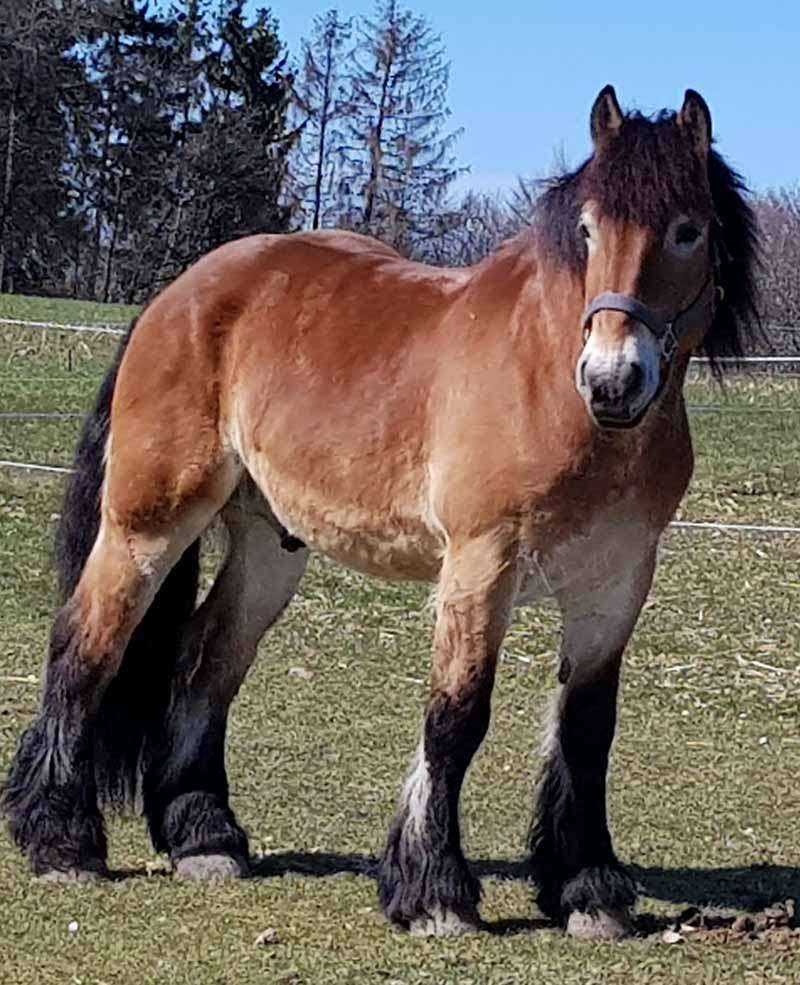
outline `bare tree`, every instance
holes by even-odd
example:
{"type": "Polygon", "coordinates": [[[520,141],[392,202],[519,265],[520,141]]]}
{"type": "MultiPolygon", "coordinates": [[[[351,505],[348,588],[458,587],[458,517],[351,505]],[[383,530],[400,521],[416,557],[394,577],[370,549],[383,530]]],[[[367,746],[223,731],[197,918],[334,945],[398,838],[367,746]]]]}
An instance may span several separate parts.
{"type": "Polygon", "coordinates": [[[436,264],[451,266],[468,266],[478,262],[493,251],[502,241],[514,235],[521,227],[511,212],[505,199],[500,193],[490,194],[469,191],[457,202],[439,213],[430,225],[430,235],[417,252],[417,257],[436,264]]]}
{"type": "Polygon", "coordinates": [[[792,336],[786,333],[784,339],[772,338],[769,342],[777,346],[793,339],[795,348],[800,348],[800,185],[767,194],[756,202],[756,211],[762,236],[763,264],[760,280],[760,294],[762,313],[767,323],[776,323],[785,327],[799,329],[798,334],[792,336]]]}
{"type": "Polygon", "coordinates": [[[429,237],[444,206],[450,186],[461,170],[456,166],[451,148],[461,132],[442,132],[449,114],[446,101],[449,72],[440,38],[432,32],[425,19],[400,8],[396,0],[379,0],[374,19],[365,18],[360,22],[348,80],[349,90],[341,195],[345,221],[352,226],[378,236],[407,253],[413,253],[420,243],[429,237]]]}
{"type": "Polygon", "coordinates": [[[294,121],[299,128],[299,135],[290,163],[290,195],[305,224],[313,229],[337,223],[337,187],[341,162],[342,122],[348,111],[343,74],[346,47],[351,35],[351,20],[342,21],[335,9],[314,19],[311,37],[302,41],[302,66],[293,87],[292,104],[294,121]]]}

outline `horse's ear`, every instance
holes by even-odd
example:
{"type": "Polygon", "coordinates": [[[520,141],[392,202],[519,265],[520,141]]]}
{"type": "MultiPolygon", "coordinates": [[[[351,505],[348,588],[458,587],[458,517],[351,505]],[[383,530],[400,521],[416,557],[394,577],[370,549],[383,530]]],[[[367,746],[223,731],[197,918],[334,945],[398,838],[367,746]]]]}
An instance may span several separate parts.
{"type": "Polygon", "coordinates": [[[624,121],[624,116],[617,100],[616,94],[613,86],[607,84],[600,92],[594,102],[590,116],[590,130],[593,143],[596,149],[600,149],[618,134],[624,121]]]}
{"type": "Polygon", "coordinates": [[[681,129],[690,140],[695,151],[702,160],[706,160],[711,146],[712,134],[711,114],[707,104],[701,95],[694,90],[688,89],[685,94],[684,103],[677,117],[677,122],[681,129]]]}

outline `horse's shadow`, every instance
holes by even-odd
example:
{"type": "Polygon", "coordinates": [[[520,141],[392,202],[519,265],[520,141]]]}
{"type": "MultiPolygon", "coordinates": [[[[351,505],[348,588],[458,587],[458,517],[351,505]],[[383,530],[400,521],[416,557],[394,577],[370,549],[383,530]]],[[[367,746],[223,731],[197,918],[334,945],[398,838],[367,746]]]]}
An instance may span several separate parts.
{"type": "MultiPolygon", "coordinates": [[[[675,868],[630,866],[629,870],[636,880],[643,896],[682,906],[708,907],[756,912],[774,903],[790,899],[800,900],[800,868],[780,865],[752,864],[739,867],[721,868],[675,868]]],[[[251,879],[271,879],[294,875],[316,878],[335,878],[353,875],[376,879],[379,860],[375,856],[321,852],[278,852],[253,859],[250,875],[251,879]]],[[[481,878],[529,883],[529,872],[526,860],[477,859],[471,862],[472,870],[481,878]]],[[[488,925],[488,929],[499,934],[526,932],[551,926],[545,919],[502,919],[488,925]]],[[[660,930],[674,922],[675,916],[655,917],[647,913],[637,921],[638,932],[645,935],[660,930]]],[[[117,873],[118,877],[129,877],[139,872],[117,873]]]]}
{"type": "MultiPolygon", "coordinates": [[[[800,867],[764,864],[752,864],[739,867],[719,868],[677,868],[630,866],[629,870],[637,882],[643,896],[685,907],[708,907],[756,912],[775,903],[789,899],[800,900],[800,867]]],[[[375,879],[379,860],[375,857],[358,854],[284,852],[263,856],[255,861],[252,872],[253,878],[271,878],[294,874],[315,877],[335,877],[358,875],[375,879]]],[[[529,871],[526,860],[477,859],[471,862],[472,869],[481,878],[529,883],[529,871]]],[[[491,927],[495,932],[506,933],[548,926],[547,920],[501,920],[491,927]]],[[[638,921],[639,931],[645,933],[662,929],[674,921],[675,916],[655,917],[647,914],[638,921]]]]}
{"type": "MultiPolygon", "coordinates": [[[[780,865],[754,864],[745,866],[726,868],[677,868],[630,866],[629,871],[640,885],[643,895],[664,901],[696,906],[709,905],[724,908],[757,909],[788,898],[800,899],[800,868],[780,865]]],[[[282,852],[259,857],[254,861],[251,873],[252,878],[272,878],[292,874],[320,877],[355,875],[376,878],[379,860],[374,856],[320,852],[282,852]]],[[[471,868],[479,877],[505,881],[528,881],[529,871],[525,859],[507,860],[480,859],[471,861],[471,868]]]]}
{"type": "MultiPolygon", "coordinates": [[[[376,880],[379,861],[378,857],[359,854],[343,854],[323,852],[283,852],[260,856],[252,861],[250,878],[272,878],[294,874],[315,877],[333,877],[349,875],[360,875],[376,880]]],[[[492,878],[504,881],[527,881],[528,872],[525,859],[511,860],[482,860],[470,861],[470,869],[481,878],[492,878]]]]}
{"type": "MultiPolygon", "coordinates": [[[[272,878],[290,875],[336,878],[351,875],[358,875],[376,880],[379,862],[377,857],[358,854],[312,853],[285,852],[263,856],[253,861],[250,878],[272,878]]],[[[527,866],[525,860],[472,860],[471,869],[477,876],[502,880],[527,882],[527,866]]],[[[535,931],[552,926],[550,920],[535,917],[501,919],[484,924],[485,929],[494,934],[505,935],[535,931]]]]}

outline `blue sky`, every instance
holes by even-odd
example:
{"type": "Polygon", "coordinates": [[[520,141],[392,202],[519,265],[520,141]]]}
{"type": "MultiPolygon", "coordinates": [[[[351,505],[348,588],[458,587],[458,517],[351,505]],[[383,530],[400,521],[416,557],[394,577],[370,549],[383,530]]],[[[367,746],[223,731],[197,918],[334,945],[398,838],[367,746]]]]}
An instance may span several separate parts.
{"type": "MultiPolygon", "coordinates": [[[[666,106],[677,109],[686,87],[698,88],[710,105],[719,150],[760,190],[800,180],[800,4],[727,0],[625,0],[618,2],[507,0],[412,0],[407,6],[426,17],[443,41],[452,64],[449,98],[452,126],[465,128],[456,150],[461,163],[472,166],[465,183],[486,190],[508,186],[518,174],[541,176],[551,172],[556,151],[563,151],[571,164],[588,154],[588,113],[595,94],[607,81],[615,85],[621,104],[649,112],[666,106]]],[[[252,6],[270,6],[280,25],[280,34],[292,54],[297,51],[300,38],[309,32],[313,16],[334,5],[344,15],[372,12],[372,0],[333,3],[317,0],[254,0],[252,6]]]]}

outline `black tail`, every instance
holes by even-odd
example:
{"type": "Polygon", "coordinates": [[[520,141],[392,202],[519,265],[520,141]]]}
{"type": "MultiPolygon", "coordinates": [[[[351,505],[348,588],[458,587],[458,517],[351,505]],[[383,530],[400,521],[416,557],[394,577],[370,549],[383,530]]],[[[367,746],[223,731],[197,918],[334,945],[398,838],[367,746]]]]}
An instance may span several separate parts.
{"type": "MultiPolygon", "coordinates": [[[[168,709],[183,627],[193,612],[197,595],[199,571],[199,540],[189,547],[165,580],[126,649],[120,670],[104,695],[94,725],[95,766],[99,796],[108,804],[127,804],[135,800],[148,752],[148,739],[157,733],[168,709]]],[[[136,323],[135,319],[122,341],[101,386],[95,404],[82,429],[56,535],[56,557],[62,601],[66,601],[76,587],[99,530],[101,495],[105,472],[105,451],[110,429],[111,404],[120,365],[136,323]]]]}

